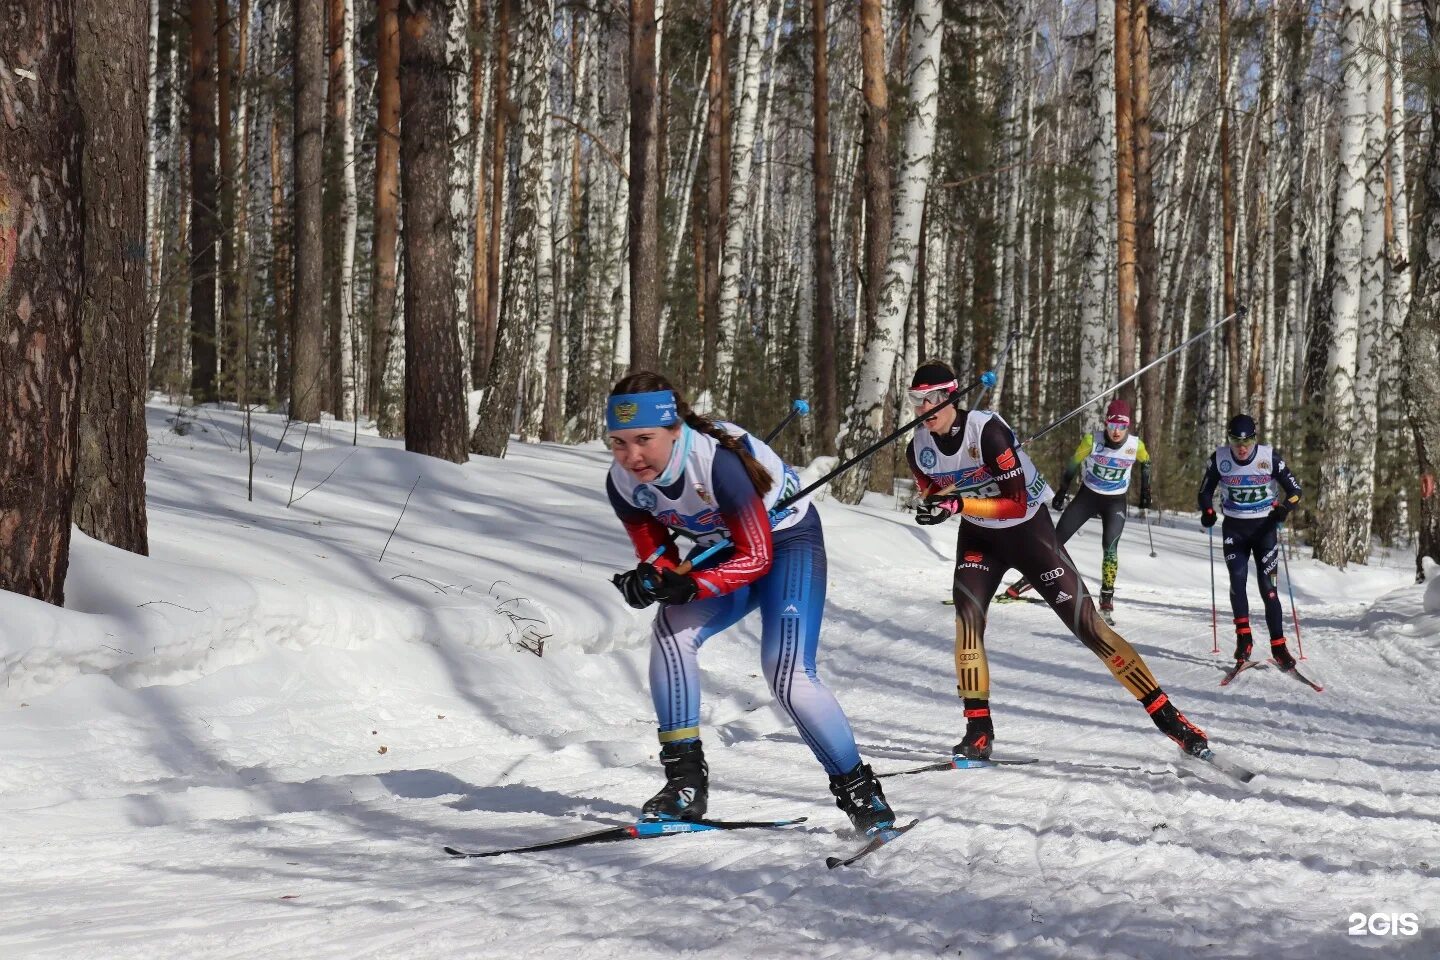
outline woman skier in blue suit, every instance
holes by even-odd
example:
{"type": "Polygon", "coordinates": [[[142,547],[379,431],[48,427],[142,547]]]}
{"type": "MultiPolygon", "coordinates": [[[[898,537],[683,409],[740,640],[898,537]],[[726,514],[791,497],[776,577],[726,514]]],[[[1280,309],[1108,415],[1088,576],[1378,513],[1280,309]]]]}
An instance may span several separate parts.
{"type": "Polygon", "coordinates": [[[817,677],[815,660],[825,600],[827,565],[820,519],[805,498],[773,518],[770,509],[800,486],[797,474],[764,443],[735,425],[713,422],[695,414],[666,379],[652,372],[635,372],[615,384],[607,404],[607,427],[614,460],[607,481],[607,496],[635,547],[639,565],[615,578],[616,585],[632,608],[662,604],[653,624],[650,680],[667,783],[642,808],[647,819],[703,819],[708,802],[708,773],[699,732],[700,688],[698,650],[706,640],[759,608],[762,618],[761,664],[772,692],[829,776],[831,792],[858,832],[870,833],[894,826],[894,816],[870,767],[862,762],[848,720],[832,694],[817,677]],[[723,538],[732,544],[695,568],[681,559],[673,538],[677,532],[694,538],[701,549],[723,538]]]}

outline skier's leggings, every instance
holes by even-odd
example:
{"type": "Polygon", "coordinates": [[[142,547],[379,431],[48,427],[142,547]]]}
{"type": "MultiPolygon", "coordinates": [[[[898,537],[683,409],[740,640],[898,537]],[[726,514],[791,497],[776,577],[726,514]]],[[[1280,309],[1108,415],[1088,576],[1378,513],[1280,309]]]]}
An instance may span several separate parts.
{"type": "Polygon", "coordinates": [[[662,743],[698,738],[701,696],[698,650],[707,639],[759,608],[762,620],[761,657],[764,675],[774,695],[827,773],[840,774],[851,770],[861,761],[850,725],[836,699],[817,676],[815,661],[826,596],[827,565],[822,528],[813,509],[804,521],[776,536],[773,567],[764,577],[733,593],[680,605],[664,606],[654,621],[650,666],[650,683],[662,743]]]}
{"type": "MultiPolygon", "coordinates": [[[[1102,518],[1102,593],[1113,592],[1118,570],[1118,547],[1126,522],[1126,494],[1100,494],[1082,485],[1081,489],[1064,509],[1056,526],[1055,535],[1058,542],[1063,545],[1088,521],[1098,515],[1102,518]]],[[[1027,579],[1016,584],[1017,589],[1023,590],[1026,585],[1033,586],[1027,579]]]]}
{"type": "Polygon", "coordinates": [[[1249,658],[1251,638],[1247,584],[1250,560],[1253,556],[1256,566],[1256,578],[1264,606],[1266,623],[1272,640],[1284,638],[1283,609],[1277,595],[1275,576],[1280,558],[1275,526],[1265,518],[1246,519],[1227,517],[1223,520],[1222,531],[1225,559],[1230,578],[1230,597],[1237,634],[1237,657],[1249,658]]]}
{"type": "Polygon", "coordinates": [[[989,603],[1008,568],[1014,568],[1025,576],[1071,631],[1089,649],[1097,655],[1132,695],[1148,705],[1154,703],[1160,687],[1137,651],[1100,618],[1070,557],[1058,540],[1048,512],[1042,509],[1026,522],[1007,528],[986,528],[961,519],[953,586],[956,615],[956,664],[958,688],[961,698],[989,698],[989,679],[983,639],[989,603]]]}

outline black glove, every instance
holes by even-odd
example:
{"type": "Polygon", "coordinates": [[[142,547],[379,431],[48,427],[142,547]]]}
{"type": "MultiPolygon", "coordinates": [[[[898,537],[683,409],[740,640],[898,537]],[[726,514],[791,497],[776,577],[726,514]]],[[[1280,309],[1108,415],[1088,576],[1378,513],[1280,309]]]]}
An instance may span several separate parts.
{"type": "Polygon", "coordinates": [[[1202,510],[1200,518],[1201,525],[1207,529],[1213,527],[1216,522],[1217,518],[1216,512],[1213,507],[1207,507],[1202,510]]]}
{"type": "Polygon", "coordinates": [[[1153,500],[1149,492],[1147,491],[1142,493],[1139,504],[1139,509],[1143,511],[1150,509],[1153,505],[1153,500]]]}
{"type": "Polygon", "coordinates": [[[639,570],[630,570],[615,575],[612,580],[615,586],[621,593],[628,605],[635,609],[643,609],[655,602],[655,598],[646,590],[641,582],[639,570]]]}
{"type": "Polygon", "coordinates": [[[1274,528],[1284,523],[1288,515],[1293,509],[1291,505],[1283,501],[1277,501],[1274,505],[1267,518],[1270,527],[1274,528]]]}
{"type": "Polygon", "coordinates": [[[694,600],[698,593],[698,585],[693,578],[669,568],[659,569],[648,563],[640,563],[635,571],[643,589],[652,600],[667,604],[683,604],[694,600]]]}
{"type": "Polygon", "coordinates": [[[943,523],[960,511],[960,503],[958,498],[947,496],[939,497],[931,496],[918,505],[915,520],[919,525],[934,525],[943,523]]]}
{"type": "Polygon", "coordinates": [[[1059,512],[1063,511],[1068,495],[1063,489],[1055,493],[1051,502],[1051,506],[1054,511],[1059,512]]]}

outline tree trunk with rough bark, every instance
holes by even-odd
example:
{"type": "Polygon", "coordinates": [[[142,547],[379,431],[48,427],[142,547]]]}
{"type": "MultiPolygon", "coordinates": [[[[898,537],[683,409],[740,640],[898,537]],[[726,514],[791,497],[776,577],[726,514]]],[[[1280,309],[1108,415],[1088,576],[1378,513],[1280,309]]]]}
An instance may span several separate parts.
{"type": "Polygon", "coordinates": [[[630,0],[628,73],[630,97],[629,236],[629,262],[631,294],[629,370],[658,368],[660,297],[659,255],[659,159],[655,0],[630,0]]]}
{"type": "Polygon", "coordinates": [[[317,423],[325,400],[326,371],[323,347],[325,336],[323,257],[321,229],[323,201],[323,136],[325,101],[324,0],[294,0],[295,26],[293,163],[294,189],[294,258],[291,347],[290,418],[317,423]]]}
{"type": "Polygon", "coordinates": [[[73,514],[75,522],[88,536],[142,555],[148,553],[144,474],[148,440],[144,408],[147,372],[143,337],[148,316],[145,288],[146,215],[145,203],[147,0],[78,0],[75,11],[76,89],[85,123],[81,181],[84,201],[84,292],[81,308],[79,438],[73,514]]]}
{"type": "Polygon", "coordinates": [[[446,30],[448,14],[444,0],[414,0],[402,10],[400,29],[400,90],[403,121],[400,146],[401,179],[405,212],[404,260],[405,364],[405,449],[459,463],[467,460],[465,403],[453,283],[456,254],[450,212],[449,85],[447,81],[446,30]]]}
{"type": "Polygon", "coordinates": [[[189,110],[191,183],[190,242],[191,306],[191,389],[195,402],[211,401],[217,397],[217,318],[216,314],[217,246],[220,239],[219,195],[216,171],[216,28],[214,0],[191,0],[189,110]]]}
{"type": "Polygon", "coordinates": [[[34,0],[23,7],[11,3],[0,8],[0,101],[5,107],[0,148],[0,446],[0,588],[62,606],[69,555],[78,429],[83,249],[81,112],[75,87],[74,4],[65,0],[34,0]]]}
{"type": "Polygon", "coordinates": [[[400,397],[388,394],[385,375],[392,352],[399,348],[401,332],[396,309],[399,187],[400,88],[399,71],[399,0],[378,0],[376,19],[377,53],[377,105],[371,305],[371,328],[366,406],[383,436],[398,436],[401,428],[400,397]]]}

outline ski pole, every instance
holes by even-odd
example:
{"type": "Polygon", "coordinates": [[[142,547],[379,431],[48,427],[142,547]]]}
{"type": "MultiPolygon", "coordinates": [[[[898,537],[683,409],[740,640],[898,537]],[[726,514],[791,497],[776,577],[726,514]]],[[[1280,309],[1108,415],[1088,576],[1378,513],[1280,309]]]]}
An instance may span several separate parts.
{"type": "Polygon", "coordinates": [[[807,401],[803,399],[795,399],[792,404],[791,409],[785,418],[764,437],[764,442],[768,445],[775,439],[794,418],[808,414],[809,408],[807,401]]]}
{"type": "Polygon", "coordinates": [[[1191,337],[1179,345],[1127,377],[1107,387],[1072,410],[1021,442],[1020,445],[1028,444],[1042,437],[1090,407],[1090,405],[1112,393],[1191,344],[1208,335],[1232,319],[1243,318],[1247,315],[1247,307],[1239,306],[1235,313],[1220,320],[1191,337]]]}
{"type": "Polygon", "coordinates": [[[1216,598],[1214,559],[1214,534],[1213,527],[1207,528],[1209,536],[1210,566],[1210,575],[1212,591],[1212,654],[1219,654],[1218,639],[1218,616],[1216,598]]]}
{"type": "Polygon", "coordinates": [[[1279,539],[1282,557],[1284,561],[1287,584],[1290,598],[1293,622],[1295,627],[1297,646],[1300,661],[1306,659],[1304,654],[1297,608],[1296,608],[1293,590],[1293,583],[1288,564],[1288,552],[1283,535],[1285,530],[1284,525],[1279,525],[1279,539]]]}
{"type": "Polygon", "coordinates": [[[1146,511],[1142,511],[1142,516],[1146,523],[1150,546],[1150,558],[1157,558],[1153,538],[1153,530],[1146,511]]]}
{"type": "MultiPolygon", "coordinates": [[[[993,386],[996,381],[995,371],[987,370],[964,387],[956,390],[939,406],[931,409],[907,423],[834,468],[828,473],[795,493],[781,499],[769,512],[770,521],[772,525],[788,513],[790,506],[827,484],[866,458],[930,418],[945,407],[958,404],[959,400],[980,386],[993,386]]],[[[686,573],[721,549],[732,545],[730,540],[722,539],[680,565],[676,571],[686,573]]]]}

